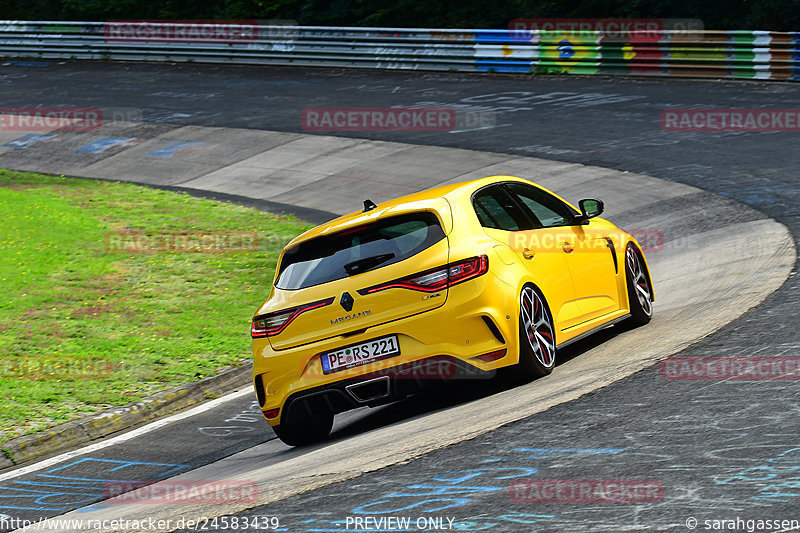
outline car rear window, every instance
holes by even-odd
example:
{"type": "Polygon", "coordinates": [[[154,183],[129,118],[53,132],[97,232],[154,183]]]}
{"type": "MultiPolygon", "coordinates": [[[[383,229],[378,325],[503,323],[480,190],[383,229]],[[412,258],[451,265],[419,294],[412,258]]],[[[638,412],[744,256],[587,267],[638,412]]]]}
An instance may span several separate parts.
{"type": "Polygon", "coordinates": [[[296,290],[340,279],[393,264],[413,256],[443,239],[445,235],[436,216],[430,212],[417,212],[378,220],[373,223],[346,230],[333,235],[313,239],[288,248],[285,252],[279,268],[279,275],[275,287],[287,290],[296,290]]]}

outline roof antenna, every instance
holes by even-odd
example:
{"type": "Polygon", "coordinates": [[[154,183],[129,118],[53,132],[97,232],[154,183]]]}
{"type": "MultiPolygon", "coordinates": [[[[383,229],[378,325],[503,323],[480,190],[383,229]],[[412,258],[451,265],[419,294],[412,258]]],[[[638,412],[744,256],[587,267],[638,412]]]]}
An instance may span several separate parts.
{"type": "Polygon", "coordinates": [[[363,203],[363,211],[361,212],[365,213],[374,209],[378,206],[377,205],[369,199],[365,199],[363,203]]]}

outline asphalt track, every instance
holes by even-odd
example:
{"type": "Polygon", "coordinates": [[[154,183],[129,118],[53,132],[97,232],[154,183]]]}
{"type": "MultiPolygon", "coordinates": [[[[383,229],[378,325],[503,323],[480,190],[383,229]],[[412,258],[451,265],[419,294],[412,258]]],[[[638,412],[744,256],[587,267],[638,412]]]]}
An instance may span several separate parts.
{"type": "MultiPolygon", "coordinates": [[[[667,382],[652,366],[613,385],[510,424],[479,437],[432,452],[406,464],[394,466],[260,508],[241,516],[277,516],[289,531],[344,529],[346,516],[396,515],[452,517],[460,530],[681,530],[690,515],[702,519],[761,518],[797,519],[798,409],[796,382],[667,382]],[[500,465],[526,477],[572,479],[661,479],[665,496],[657,505],[513,503],[509,497],[510,472],[500,465]]],[[[488,78],[440,75],[215,68],[77,64],[36,68],[9,66],[0,76],[18,76],[0,89],[5,107],[39,104],[140,107],[143,120],[299,132],[299,109],[310,106],[384,106],[430,103],[511,107],[497,113],[495,127],[473,132],[356,135],[395,141],[533,155],[646,174],[716,192],[752,206],[786,225],[796,235],[798,228],[798,159],[792,134],[673,134],[658,129],[658,112],[668,106],[799,107],[795,86],[700,82],[575,79],[488,78]],[[152,101],[154,93],[184,94],[170,102],[152,101]],[[211,85],[217,95],[200,98],[194,90],[211,85]],[[281,101],[263,110],[259,103],[281,101]]],[[[85,485],[113,464],[141,469],[129,479],[157,479],[227,457],[247,459],[247,454],[260,465],[315,454],[321,450],[291,451],[274,441],[253,449],[269,435],[250,429],[207,440],[177,424],[147,439],[152,445],[125,450],[122,443],[95,453],[93,474],[70,475],[67,468],[15,482],[85,485]],[[191,461],[174,459],[191,449],[191,461]]],[[[790,275],[787,284],[757,309],[683,351],[680,355],[798,355],[796,276],[790,275]]],[[[504,396],[510,400],[547,385],[541,382],[520,390],[495,389],[490,385],[384,408],[378,413],[353,413],[330,446],[374,436],[399,422],[426,427],[451,404],[475,413],[486,400],[467,404],[474,398],[504,396]]],[[[681,211],[684,225],[669,225],[666,241],[735,223],[755,223],[764,217],[727,202],[720,211],[706,209],[717,197],[698,194],[691,203],[680,197],[631,210],[627,223],[647,219],[646,213],[681,211]]],[[[636,341],[636,331],[579,345],[552,377],[609,344],[636,341]]],[[[234,409],[224,403],[202,415],[213,421],[253,418],[246,401],[234,409]]],[[[688,316],[671,327],[691,329],[702,318],[688,316]]],[[[4,477],[4,497],[23,486],[4,477]]],[[[724,307],[733,292],[724,292],[711,307],[724,307]]],[[[748,246],[768,245],[755,234],[747,234],[748,246]]],[[[701,279],[705,264],[692,264],[692,270],[701,279]]],[[[617,223],[626,228],[625,211],[620,208],[617,223]]],[[[749,308],[745,300],[735,303],[741,312],[749,308]]],[[[353,464],[359,464],[358,450],[352,450],[353,464]]],[[[236,425],[257,428],[255,421],[236,425]]]]}

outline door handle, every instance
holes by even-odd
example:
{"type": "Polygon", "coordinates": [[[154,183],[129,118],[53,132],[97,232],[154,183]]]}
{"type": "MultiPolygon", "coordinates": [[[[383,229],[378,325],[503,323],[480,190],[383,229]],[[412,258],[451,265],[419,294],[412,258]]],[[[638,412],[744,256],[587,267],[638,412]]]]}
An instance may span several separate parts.
{"type": "Polygon", "coordinates": [[[535,252],[527,248],[525,248],[522,252],[523,257],[526,259],[533,259],[535,255],[535,252]]]}
{"type": "Polygon", "coordinates": [[[572,253],[574,249],[574,248],[573,244],[569,242],[565,242],[562,246],[562,250],[566,253],[572,253]]]}

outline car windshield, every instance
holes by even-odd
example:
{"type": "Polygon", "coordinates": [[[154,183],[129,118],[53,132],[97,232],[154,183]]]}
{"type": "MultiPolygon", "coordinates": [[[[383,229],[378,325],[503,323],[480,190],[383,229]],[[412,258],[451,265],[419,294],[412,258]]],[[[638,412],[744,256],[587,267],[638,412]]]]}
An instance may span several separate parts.
{"type": "Polygon", "coordinates": [[[281,289],[296,290],[359,274],[398,262],[413,256],[443,239],[445,235],[436,216],[430,212],[417,212],[410,214],[386,218],[373,223],[346,230],[330,236],[320,237],[298,244],[286,250],[281,263],[276,287],[281,289]]]}

